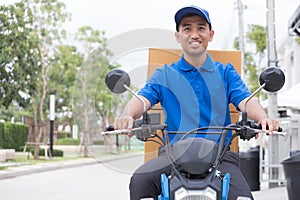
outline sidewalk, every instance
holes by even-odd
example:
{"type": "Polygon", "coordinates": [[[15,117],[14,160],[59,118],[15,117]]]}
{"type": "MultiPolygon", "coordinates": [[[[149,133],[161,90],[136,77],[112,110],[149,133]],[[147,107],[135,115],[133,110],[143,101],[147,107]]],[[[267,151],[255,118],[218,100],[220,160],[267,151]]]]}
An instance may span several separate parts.
{"type": "Polygon", "coordinates": [[[261,189],[258,191],[253,191],[252,193],[255,200],[288,200],[288,195],[287,191],[286,186],[281,186],[273,188],[268,188],[266,184],[268,183],[261,183],[261,189]]]}
{"type": "Polygon", "coordinates": [[[97,163],[108,162],[119,159],[123,159],[135,156],[135,155],[140,154],[135,152],[136,153],[126,153],[107,155],[100,157],[102,158],[96,158],[98,159],[92,157],[86,158],[70,159],[72,160],[60,161],[48,162],[32,164],[20,163],[22,164],[12,166],[8,166],[6,170],[0,170],[0,180],[10,178],[36,173],[66,168],[77,167],[85,165],[95,164],[97,163]]]}

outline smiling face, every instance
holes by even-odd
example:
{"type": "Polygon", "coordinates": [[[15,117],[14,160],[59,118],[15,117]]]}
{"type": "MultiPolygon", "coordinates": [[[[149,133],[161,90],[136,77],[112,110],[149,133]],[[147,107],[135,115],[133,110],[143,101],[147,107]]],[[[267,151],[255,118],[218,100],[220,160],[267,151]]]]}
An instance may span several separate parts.
{"type": "Polygon", "coordinates": [[[210,26],[206,20],[197,15],[192,15],[194,16],[189,16],[185,17],[181,20],[179,25],[178,28],[178,32],[175,33],[175,36],[178,43],[180,43],[182,47],[184,52],[184,56],[186,60],[193,59],[198,59],[206,57],[206,50],[209,42],[211,42],[213,38],[214,32],[213,30],[210,30],[210,26]]]}

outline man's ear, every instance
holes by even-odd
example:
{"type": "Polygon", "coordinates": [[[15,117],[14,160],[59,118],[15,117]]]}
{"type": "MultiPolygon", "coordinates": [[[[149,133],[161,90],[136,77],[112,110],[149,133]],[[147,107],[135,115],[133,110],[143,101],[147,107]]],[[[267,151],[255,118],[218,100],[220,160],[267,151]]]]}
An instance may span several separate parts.
{"type": "Polygon", "coordinates": [[[214,30],[211,30],[210,33],[209,41],[210,43],[213,39],[214,35],[214,30]]]}
{"type": "Polygon", "coordinates": [[[177,42],[180,43],[179,34],[179,32],[175,32],[175,37],[177,42]]]}

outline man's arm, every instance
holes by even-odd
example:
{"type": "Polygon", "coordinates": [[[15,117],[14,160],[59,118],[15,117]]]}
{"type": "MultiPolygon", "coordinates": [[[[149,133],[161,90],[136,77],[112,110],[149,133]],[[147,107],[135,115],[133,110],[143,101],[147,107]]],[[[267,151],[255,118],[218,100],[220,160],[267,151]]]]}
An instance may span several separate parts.
{"type": "MultiPolygon", "coordinates": [[[[133,126],[134,120],[140,118],[144,110],[143,105],[143,104],[138,98],[134,97],[127,103],[127,104],[123,111],[123,112],[120,118],[117,118],[114,123],[114,127],[116,130],[119,129],[131,129],[133,126]]],[[[146,108],[147,110],[150,108],[151,104],[149,101],[149,100],[142,96],[140,96],[144,101],[146,104],[146,108]]]]}
{"type": "MultiPolygon", "coordinates": [[[[262,125],[262,129],[263,131],[267,131],[268,133],[272,133],[274,131],[278,130],[279,126],[279,121],[276,119],[274,119],[270,118],[262,107],[257,100],[258,99],[253,98],[249,100],[247,104],[247,113],[248,117],[255,121],[255,122],[260,124],[262,125]],[[266,130],[266,126],[268,125],[269,129],[268,131],[266,130]]],[[[244,111],[244,105],[247,99],[247,98],[240,102],[238,106],[240,110],[244,111]]]]}

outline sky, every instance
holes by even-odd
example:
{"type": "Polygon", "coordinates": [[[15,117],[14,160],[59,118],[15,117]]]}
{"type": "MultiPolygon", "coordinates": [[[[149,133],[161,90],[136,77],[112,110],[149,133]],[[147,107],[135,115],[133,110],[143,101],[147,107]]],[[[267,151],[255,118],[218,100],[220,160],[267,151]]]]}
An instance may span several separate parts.
{"type": "MultiPolygon", "coordinates": [[[[214,39],[209,45],[208,49],[229,50],[233,49],[233,39],[239,35],[238,18],[238,13],[236,7],[236,0],[152,0],[150,1],[142,0],[59,0],[66,4],[67,11],[72,14],[72,21],[65,24],[64,28],[68,31],[70,35],[74,35],[77,29],[82,26],[88,25],[96,29],[105,31],[109,42],[114,43],[112,49],[118,51],[116,61],[124,65],[130,65],[136,67],[145,65],[145,61],[147,54],[145,54],[147,46],[152,44],[156,47],[168,47],[181,48],[176,42],[174,36],[175,27],[174,16],[177,10],[184,6],[195,5],[206,9],[210,14],[212,26],[215,31],[214,39]],[[147,31],[150,29],[155,31],[147,31]]],[[[276,30],[277,46],[281,45],[287,35],[287,23],[299,4],[299,0],[275,0],[275,24],[276,30]]],[[[245,7],[244,12],[244,32],[246,32],[249,24],[256,24],[266,26],[266,13],[267,9],[266,4],[267,0],[241,0],[245,7]]],[[[0,4],[14,2],[19,0],[0,0],[0,4]]]]}
{"type": "MultiPolygon", "coordinates": [[[[142,0],[59,0],[66,4],[67,9],[72,15],[72,21],[67,23],[65,27],[70,31],[74,32],[80,27],[84,25],[89,25],[96,29],[103,30],[106,32],[106,36],[110,38],[128,31],[145,28],[155,28],[175,31],[174,15],[177,10],[183,6],[194,5],[207,9],[209,12],[215,34],[214,41],[210,44],[210,48],[215,49],[228,49],[232,48],[232,38],[238,36],[238,15],[236,7],[236,0],[152,0],[150,1],[142,0]]],[[[247,24],[253,24],[266,25],[266,4],[267,0],[241,0],[245,6],[244,15],[244,19],[245,31],[247,31],[247,24]]],[[[287,22],[299,4],[299,0],[275,0],[275,21],[277,31],[286,33],[287,22]]],[[[0,0],[0,4],[5,4],[15,2],[20,0],[0,0]]],[[[277,34],[280,40],[282,34],[277,34]]]]}
{"type": "MultiPolygon", "coordinates": [[[[143,0],[103,0],[99,1],[93,0],[61,0],[66,4],[67,8],[72,14],[73,21],[66,25],[68,29],[74,31],[82,25],[90,25],[95,28],[101,30],[105,30],[109,42],[131,31],[139,30],[147,28],[154,29],[158,29],[157,34],[163,34],[158,30],[166,30],[170,32],[162,39],[144,32],[133,34],[131,36],[120,39],[118,45],[128,46],[128,53],[119,57],[117,61],[126,69],[137,71],[138,76],[132,75],[136,85],[142,84],[146,77],[147,53],[144,48],[138,47],[147,47],[143,43],[139,44],[138,39],[146,40],[154,46],[160,47],[181,48],[176,42],[174,36],[175,27],[174,16],[177,10],[184,6],[195,5],[207,9],[211,16],[212,26],[215,31],[214,39],[209,45],[209,49],[233,50],[233,39],[239,35],[238,18],[238,12],[236,8],[236,0],[153,0],[149,1],[143,0]],[[131,45],[125,42],[137,43],[133,52],[131,45]],[[144,73],[140,76],[142,70],[144,73]]],[[[288,20],[299,5],[299,0],[275,0],[275,26],[276,30],[277,46],[281,45],[282,41],[287,34],[287,24],[288,20]]],[[[266,13],[267,9],[266,0],[241,0],[245,7],[243,14],[244,16],[244,32],[246,32],[249,24],[256,24],[266,26],[266,13]]]]}
{"type": "MultiPolygon", "coordinates": [[[[149,1],[143,0],[103,0],[99,1],[95,0],[60,0],[66,4],[68,11],[72,13],[73,18],[72,22],[68,24],[68,28],[75,30],[81,25],[90,25],[100,30],[105,30],[108,39],[124,32],[145,28],[157,28],[175,31],[174,15],[177,10],[182,7],[194,4],[204,8],[209,11],[212,24],[215,34],[214,41],[210,44],[210,48],[215,49],[228,49],[232,48],[232,39],[238,35],[238,15],[236,7],[236,0],[161,0],[153,0],[149,1]]],[[[246,7],[244,11],[244,17],[245,31],[247,31],[247,24],[253,24],[266,25],[266,0],[241,0],[246,7]]],[[[278,26],[278,30],[282,29],[286,29],[288,20],[299,4],[299,0],[275,0],[275,22],[278,26]]],[[[282,34],[278,34],[279,40],[282,34]]]]}

